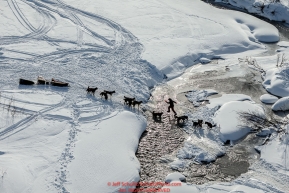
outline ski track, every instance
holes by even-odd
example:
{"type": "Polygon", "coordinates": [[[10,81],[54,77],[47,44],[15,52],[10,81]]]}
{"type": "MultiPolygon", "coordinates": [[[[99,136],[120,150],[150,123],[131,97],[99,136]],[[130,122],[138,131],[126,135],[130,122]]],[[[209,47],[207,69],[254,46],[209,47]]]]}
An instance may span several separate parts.
{"type": "MultiPolygon", "coordinates": [[[[19,98],[13,98],[19,104],[23,104],[23,108],[15,107],[26,116],[0,130],[0,140],[3,140],[25,130],[38,119],[61,121],[65,119],[70,125],[66,146],[59,157],[54,179],[48,182],[60,193],[66,193],[70,192],[65,188],[68,173],[66,169],[69,163],[74,159],[73,152],[81,124],[92,123],[96,125],[104,119],[116,115],[119,111],[132,110],[123,106],[122,95],[134,96],[140,100],[146,100],[149,96],[149,87],[161,81],[163,76],[153,65],[139,58],[143,48],[135,36],[120,25],[111,20],[96,14],[77,9],[66,4],[60,0],[49,1],[41,0],[7,0],[7,4],[18,21],[28,32],[22,36],[8,36],[0,37],[1,52],[5,54],[0,56],[0,84],[3,89],[20,90],[21,95],[26,93],[21,90],[33,91],[36,95],[38,91],[49,91],[62,96],[63,100],[59,103],[52,105],[47,105],[40,102],[28,102],[19,98]],[[18,78],[35,77],[42,75],[46,78],[56,78],[68,82],[71,86],[67,88],[61,88],[41,85],[27,86],[18,85],[18,78]],[[52,37],[48,34],[58,22],[58,19],[67,19],[72,22],[78,31],[75,39],[64,39],[52,37]],[[5,46],[32,42],[44,42],[53,47],[58,47],[52,51],[42,54],[32,50],[19,50],[15,48],[6,48],[5,46]],[[112,30],[114,37],[107,37],[85,25],[85,17],[98,24],[103,24],[112,30]],[[116,90],[117,94],[107,101],[100,99],[99,93],[101,89],[116,90]],[[25,5],[39,14],[38,22],[31,22],[25,15],[27,11],[21,6],[25,5]],[[63,108],[68,109],[72,112],[71,117],[49,114],[63,108]],[[85,90],[88,85],[95,86],[99,88],[94,97],[86,94],[85,90]],[[84,42],[84,35],[88,35],[101,44],[89,41],[84,42]],[[31,105],[44,108],[35,111],[24,108],[31,105]],[[89,101],[87,105],[77,105],[82,101],[89,101]],[[58,46],[63,43],[71,46],[68,48],[58,46]],[[18,76],[13,78],[8,74],[14,74],[18,76]],[[13,55],[6,56],[5,53],[13,55]]],[[[0,91],[6,100],[10,98],[4,95],[5,91],[0,91]]]]}

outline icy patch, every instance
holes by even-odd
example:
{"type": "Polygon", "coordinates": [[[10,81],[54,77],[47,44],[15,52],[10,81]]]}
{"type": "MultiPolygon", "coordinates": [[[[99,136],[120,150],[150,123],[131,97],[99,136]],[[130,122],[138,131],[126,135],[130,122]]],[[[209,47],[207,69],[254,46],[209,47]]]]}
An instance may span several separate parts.
{"type": "Polygon", "coordinates": [[[191,103],[192,102],[195,107],[196,107],[200,106],[202,101],[207,100],[207,97],[212,95],[214,94],[218,94],[218,92],[212,89],[208,89],[204,90],[194,90],[190,91],[185,95],[188,99],[191,103]]]}
{"type": "Polygon", "coordinates": [[[217,106],[221,106],[226,103],[232,101],[243,101],[247,100],[251,101],[252,100],[250,96],[242,94],[223,94],[221,97],[217,98],[209,99],[209,102],[210,104],[205,105],[210,108],[213,108],[217,106]]]}
{"type": "Polygon", "coordinates": [[[271,107],[273,111],[280,111],[278,110],[283,111],[289,110],[289,97],[284,97],[280,99],[275,103],[273,103],[275,104],[271,107]]]}
{"type": "Polygon", "coordinates": [[[259,105],[252,103],[254,102],[245,101],[239,102],[241,101],[233,101],[225,104],[215,113],[214,121],[220,126],[221,138],[225,143],[228,140],[233,141],[237,140],[245,136],[249,133],[251,129],[248,127],[243,124],[245,123],[240,122],[239,116],[238,112],[248,112],[248,111],[260,113],[258,114],[266,116],[265,115],[264,109],[259,105]]]}
{"type": "Polygon", "coordinates": [[[261,102],[269,104],[275,103],[278,99],[277,97],[269,94],[265,94],[261,96],[260,99],[261,102]]]}

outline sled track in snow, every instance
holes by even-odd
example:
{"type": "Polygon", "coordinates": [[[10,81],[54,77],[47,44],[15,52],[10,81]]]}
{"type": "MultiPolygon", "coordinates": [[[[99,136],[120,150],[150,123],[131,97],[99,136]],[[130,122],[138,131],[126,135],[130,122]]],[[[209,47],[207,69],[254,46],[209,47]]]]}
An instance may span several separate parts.
{"type": "MultiPolygon", "coordinates": [[[[66,187],[68,173],[67,166],[74,158],[73,152],[81,124],[92,123],[96,125],[105,117],[109,116],[112,112],[124,110],[122,98],[118,98],[114,95],[110,101],[101,100],[99,94],[103,89],[110,90],[116,90],[117,95],[131,95],[143,101],[149,97],[149,85],[162,81],[163,77],[154,66],[140,58],[143,47],[134,35],[116,22],[102,16],[72,7],[59,0],[7,0],[7,4],[20,26],[24,29],[26,34],[5,36],[0,37],[0,67],[5,71],[0,71],[0,86],[8,85],[9,89],[15,89],[32,90],[37,94],[39,90],[48,91],[61,95],[64,99],[60,103],[53,105],[45,105],[42,110],[35,111],[27,109],[20,109],[28,116],[0,130],[0,140],[3,140],[27,129],[38,119],[60,121],[65,121],[70,125],[65,147],[58,158],[57,167],[53,179],[49,182],[58,192],[65,193],[69,192],[66,187]],[[65,88],[60,88],[46,85],[18,86],[18,78],[23,77],[29,79],[36,78],[40,74],[49,80],[55,78],[67,82],[72,86],[65,88]],[[67,22],[71,28],[76,29],[76,34],[64,34],[69,38],[64,38],[60,35],[53,36],[50,34],[58,34],[59,26],[61,27],[62,22],[67,22]],[[68,109],[72,112],[72,117],[67,118],[63,117],[54,118],[58,115],[48,114],[63,108],[68,109]],[[24,49],[15,45],[31,42],[31,45],[44,45],[46,46],[34,49],[24,49]],[[86,94],[85,90],[88,85],[99,87],[94,97],[86,94]],[[36,20],[30,20],[29,10],[38,15],[36,20]],[[81,101],[91,101],[89,105],[77,105],[81,101]],[[12,84],[9,73],[17,74],[17,77],[13,77],[12,84]],[[100,30],[94,26],[104,26],[104,30],[100,30]],[[49,45],[51,49],[45,49],[49,45]],[[90,26],[87,22],[94,24],[90,26]]],[[[27,105],[44,105],[22,101],[19,97],[17,102],[27,105]]],[[[67,33],[66,29],[59,33],[67,33]]]]}

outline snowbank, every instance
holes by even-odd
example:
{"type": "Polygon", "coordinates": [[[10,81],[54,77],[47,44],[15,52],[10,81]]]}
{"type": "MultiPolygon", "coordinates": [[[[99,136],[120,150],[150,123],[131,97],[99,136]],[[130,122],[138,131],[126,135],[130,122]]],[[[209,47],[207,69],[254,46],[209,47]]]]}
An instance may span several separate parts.
{"type": "Polygon", "coordinates": [[[232,101],[241,101],[250,100],[251,102],[251,97],[247,95],[241,94],[223,94],[222,96],[217,98],[209,99],[209,102],[210,104],[205,105],[210,108],[214,108],[218,106],[221,106],[226,103],[232,101]]]}
{"type": "Polygon", "coordinates": [[[289,97],[284,97],[276,101],[272,107],[272,110],[275,111],[280,111],[278,110],[284,111],[289,110],[289,97]]]}
{"type": "Polygon", "coordinates": [[[228,0],[215,0],[216,2],[220,2],[227,3],[240,8],[244,9],[250,13],[254,13],[274,21],[280,21],[284,22],[289,23],[289,16],[288,5],[289,7],[288,1],[283,0],[274,2],[275,1],[259,0],[244,0],[240,1],[228,0]]]}
{"type": "Polygon", "coordinates": [[[74,152],[75,159],[68,166],[69,173],[68,180],[70,183],[65,185],[66,189],[71,192],[86,192],[86,193],[98,191],[99,192],[115,192],[122,188],[133,188],[135,187],[109,186],[108,183],[119,182],[135,182],[139,181],[139,173],[140,165],[135,155],[138,145],[139,139],[146,126],[146,120],[128,111],[122,112],[102,122],[96,126],[93,124],[83,124],[79,129],[88,131],[79,135],[80,140],[76,145],[74,152]],[[97,128],[94,131],[92,127],[97,128]]]}
{"type": "Polygon", "coordinates": [[[288,171],[289,159],[288,147],[289,137],[288,133],[289,129],[289,125],[287,125],[286,127],[285,125],[285,130],[286,134],[279,138],[280,137],[272,136],[277,134],[272,134],[272,135],[268,143],[268,144],[261,146],[257,146],[256,149],[261,152],[260,153],[261,155],[260,159],[265,162],[271,164],[271,168],[275,170],[276,172],[280,173],[280,178],[283,177],[282,178],[287,176],[287,178],[288,180],[289,175],[288,171]],[[286,176],[283,176],[285,174],[286,176]]]}
{"type": "Polygon", "coordinates": [[[279,99],[275,96],[269,94],[265,94],[261,96],[260,99],[261,102],[269,104],[274,103],[279,99]]]}
{"type": "Polygon", "coordinates": [[[211,62],[211,60],[207,58],[200,58],[199,61],[203,64],[205,64],[211,62]]]}
{"type": "Polygon", "coordinates": [[[269,92],[277,96],[281,97],[285,97],[289,95],[289,75],[288,77],[289,71],[289,67],[276,68],[276,67],[266,71],[266,74],[264,78],[264,82],[262,83],[265,89],[269,92]]]}
{"type": "Polygon", "coordinates": [[[167,183],[169,183],[173,181],[185,181],[186,179],[184,175],[178,172],[173,172],[175,173],[171,173],[166,176],[165,181],[167,183]]]}
{"type": "Polygon", "coordinates": [[[226,103],[215,113],[214,121],[220,126],[221,139],[225,142],[228,140],[232,141],[237,140],[245,136],[250,132],[250,128],[245,125],[240,121],[239,117],[238,112],[243,112],[250,111],[259,113],[261,115],[265,116],[265,114],[264,110],[261,106],[248,101],[234,101],[226,103]]]}

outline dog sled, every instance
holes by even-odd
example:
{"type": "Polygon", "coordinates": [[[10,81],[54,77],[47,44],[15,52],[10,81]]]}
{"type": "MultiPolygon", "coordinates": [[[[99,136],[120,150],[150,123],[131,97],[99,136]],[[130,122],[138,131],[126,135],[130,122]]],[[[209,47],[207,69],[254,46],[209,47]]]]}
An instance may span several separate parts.
{"type": "Polygon", "coordinates": [[[20,78],[19,80],[19,84],[24,85],[31,85],[35,84],[33,81],[20,78]]]}
{"type": "Polygon", "coordinates": [[[51,83],[52,86],[67,87],[69,86],[69,83],[60,81],[52,78],[51,83]]]}
{"type": "Polygon", "coordinates": [[[42,76],[38,76],[37,80],[37,84],[49,84],[49,82],[45,80],[42,76]]]}

